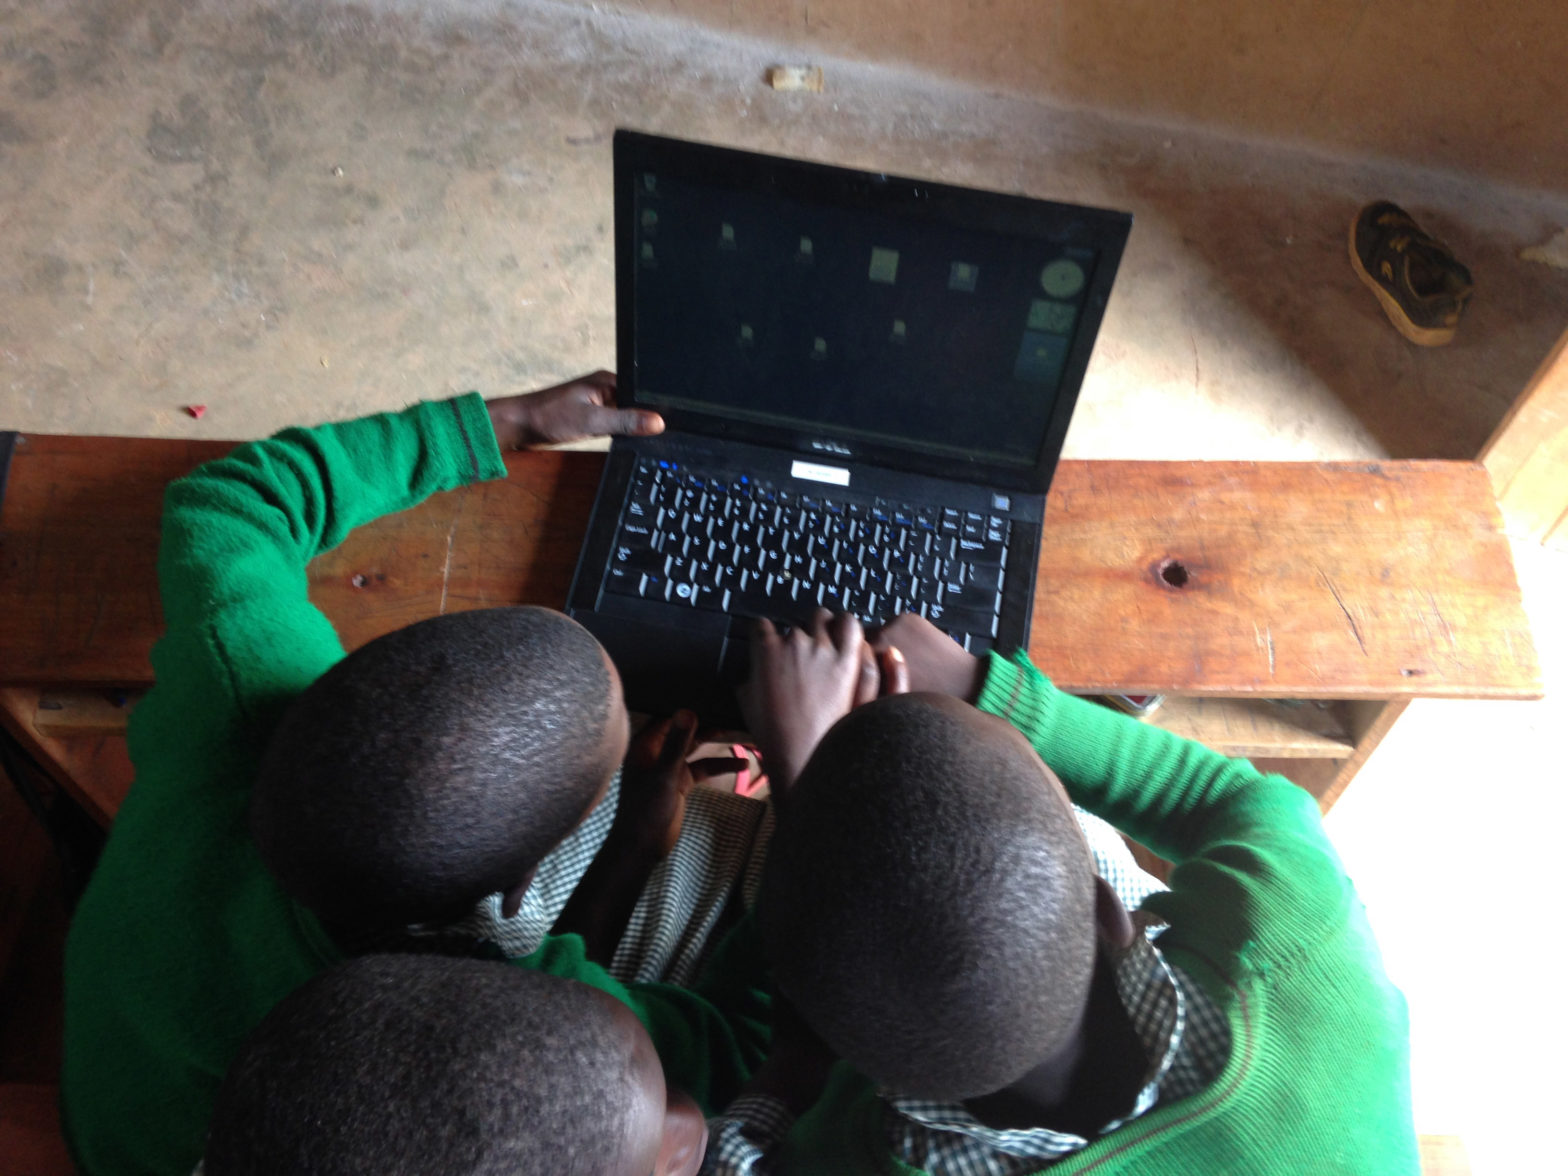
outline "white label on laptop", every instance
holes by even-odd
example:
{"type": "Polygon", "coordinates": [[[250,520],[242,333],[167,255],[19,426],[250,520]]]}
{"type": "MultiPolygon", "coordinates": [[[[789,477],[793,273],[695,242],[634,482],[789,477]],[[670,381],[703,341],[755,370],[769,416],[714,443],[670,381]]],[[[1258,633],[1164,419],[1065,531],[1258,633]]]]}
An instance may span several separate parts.
{"type": "Polygon", "coordinates": [[[791,475],[796,478],[816,481],[847,487],[850,483],[850,473],[848,469],[798,460],[792,462],[791,475]]]}

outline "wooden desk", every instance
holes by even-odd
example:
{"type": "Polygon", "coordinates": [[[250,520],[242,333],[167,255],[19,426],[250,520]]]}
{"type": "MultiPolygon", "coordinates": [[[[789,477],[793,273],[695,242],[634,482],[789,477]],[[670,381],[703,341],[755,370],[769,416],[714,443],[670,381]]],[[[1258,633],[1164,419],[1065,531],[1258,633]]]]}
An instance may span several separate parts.
{"type": "MultiPolygon", "coordinates": [[[[1400,462],[1344,464],[1066,461],[1058,469],[1048,507],[1030,655],[1062,688],[1079,692],[1157,692],[1175,696],[1155,720],[1227,751],[1270,760],[1330,804],[1409,698],[1535,698],[1541,694],[1540,672],[1487,474],[1473,462],[1400,462]],[[1292,707],[1269,700],[1311,700],[1292,707]]],[[[152,680],[148,652],[161,627],[154,565],[163,485],[230,446],[225,443],[27,436],[19,437],[0,514],[0,657],[1,715],[48,757],[62,744],[115,738],[97,732],[80,741],[58,738],[71,725],[35,708],[40,695],[66,700],[79,687],[144,689],[152,680]]],[[[425,616],[494,604],[563,604],[602,464],[601,453],[512,454],[507,479],[456,490],[365,527],[310,567],[311,594],[351,648],[425,616]]],[[[114,811],[119,777],[96,791],[104,814],[114,811]]]]}

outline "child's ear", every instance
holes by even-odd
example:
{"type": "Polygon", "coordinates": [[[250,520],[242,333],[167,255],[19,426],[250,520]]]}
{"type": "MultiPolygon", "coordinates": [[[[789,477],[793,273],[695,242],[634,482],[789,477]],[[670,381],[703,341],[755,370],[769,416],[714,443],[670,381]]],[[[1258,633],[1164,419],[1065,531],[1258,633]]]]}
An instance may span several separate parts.
{"type": "Polygon", "coordinates": [[[669,1088],[667,1092],[661,1144],[655,1176],[697,1176],[705,1154],[708,1137],[707,1125],[701,1109],[691,1097],[680,1090],[669,1088]]]}
{"type": "Polygon", "coordinates": [[[1094,880],[1095,886],[1095,917],[1097,934],[1101,942],[1116,950],[1124,950],[1132,944],[1137,933],[1130,915],[1114,889],[1103,878],[1096,876],[1094,880]]]}

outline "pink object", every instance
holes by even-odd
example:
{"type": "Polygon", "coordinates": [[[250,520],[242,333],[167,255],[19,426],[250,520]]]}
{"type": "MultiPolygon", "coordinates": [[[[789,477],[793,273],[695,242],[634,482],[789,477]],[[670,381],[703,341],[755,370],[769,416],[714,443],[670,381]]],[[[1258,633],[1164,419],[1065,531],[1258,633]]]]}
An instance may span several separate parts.
{"type": "Polygon", "coordinates": [[[757,769],[754,775],[750,765],[752,757],[747,753],[751,750],[742,745],[736,744],[731,746],[731,751],[734,756],[747,760],[747,766],[742,768],[736,773],[734,790],[738,795],[750,797],[768,788],[768,780],[766,774],[761,771],[760,757],[756,759],[757,769]]]}
{"type": "Polygon", "coordinates": [[[192,417],[198,420],[202,418],[207,409],[207,405],[202,404],[198,405],[187,405],[185,411],[192,417]]]}

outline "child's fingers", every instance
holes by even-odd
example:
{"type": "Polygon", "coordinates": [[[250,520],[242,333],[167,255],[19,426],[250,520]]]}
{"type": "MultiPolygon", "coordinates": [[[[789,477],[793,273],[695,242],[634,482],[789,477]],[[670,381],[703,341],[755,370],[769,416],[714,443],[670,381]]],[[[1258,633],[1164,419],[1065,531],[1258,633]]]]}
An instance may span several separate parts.
{"type": "Polygon", "coordinates": [[[881,671],[883,695],[907,694],[910,690],[909,665],[902,652],[894,645],[877,654],[881,671]]]}
{"type": "Polygon", "coordinates": [[[693,711],[682,709],[670,717],[668,733],[657,759],[657,769],[661,772],[667,772],[673,769],[689,755],[694,743],[697,717],[693,711]]]}
{"type": "Polygon", "coordinates": [[[779,634],[772,621],[766,618],[757,618],[752,627],[751,636],[751,643],[754,654],[760,650],[769,650],[777,648],[781,641],[779,634]]]}
{"type": "Polygon", "coordinates": [[[649,722],[633,741],[627,756],[627,766],[637,770],[646,771],[659,765],[664,759],[674,716],[649,722]]]}
{"type": "Polygon", "coordinates": [[[879,665],[879,658],[871,649],[869,645],[862,645],[858,675],[851,704],[852,708],[858,707],[875,700],[878,696],[882,685],[882,672],[879,665]]]}
{"type": "Polygon", "coordinates": [[[858,619],[847,613],[842,612],[831,617],[828,624],[833,644],[840,654],[846,657],[860,657],[865,643],[865,634],[858,619]]]}

